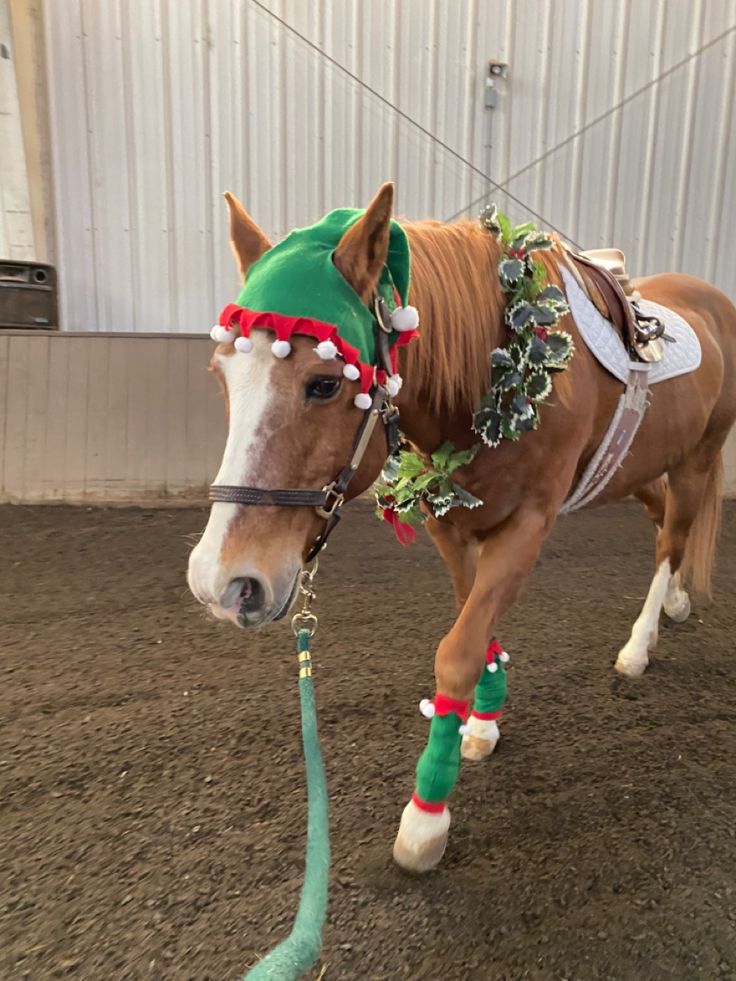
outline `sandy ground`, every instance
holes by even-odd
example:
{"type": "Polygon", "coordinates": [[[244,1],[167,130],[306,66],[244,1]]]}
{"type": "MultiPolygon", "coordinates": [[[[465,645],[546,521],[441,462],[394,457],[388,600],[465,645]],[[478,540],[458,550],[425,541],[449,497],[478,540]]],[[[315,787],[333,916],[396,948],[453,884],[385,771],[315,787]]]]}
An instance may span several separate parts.
{"type": "MultiPolygon", "coordinates": [[[[510,652],[510,701],[497,754],[484,764],[465,764],[454,800],[451,840],[441,870],[421,880],[405,876],[391,863],[390,847],[427,729],[416,703],[431,692],[434,645],[453,619],[450,592],[443,567],[426,539],[403,551],[360,503],[343,522],[320,572],[315,677],[331,798],[333,860],[329,919],[323,943],[324,979],[615,979],[619,981],[736,978],[736,685],[734,587],[736,583],[736,507],[727,507],[714,600],[677,628],[664,622],[656,658],[643,680],[617,678],[611,665],[638,611],[653,569],[653,536],[637,505],[626,504],[560,521],[524,596],[499,633],[510,652]]],[[[191,535],[204,527],[205,511],[0,507],[0,634],[1,662],[0,975],[4,979],[235,979],[289,929],[301,881],[305,809],[292,638],[285,623],[251,635],[209,621],[185,591],[184,570],[191,535]]]]}

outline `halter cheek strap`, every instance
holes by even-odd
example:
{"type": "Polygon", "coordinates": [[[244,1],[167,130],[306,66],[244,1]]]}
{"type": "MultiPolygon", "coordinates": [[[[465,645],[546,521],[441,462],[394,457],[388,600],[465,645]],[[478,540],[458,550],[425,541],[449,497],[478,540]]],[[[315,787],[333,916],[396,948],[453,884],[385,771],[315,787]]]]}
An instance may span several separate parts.
{"type": "Polygon", "coordinates": [[[306,559],[309,563],[324,547],[329,536],[339,522],[346,492],[362,461],[379,418],[382,418],[386,430],[388,455],[393,454],[399,445],[399,414],[386,390],[377,384],[373,390],[371,407],[365,413],[354,442],[350,460],[334,480],[319,491],[305,488],[271,489],[234,485],[211,485],[208,498],[214,502],[234,503],[246,506],[305,506],[314,508],[319,516],[325,520],[324,528],[312,545],[306,559]]]}

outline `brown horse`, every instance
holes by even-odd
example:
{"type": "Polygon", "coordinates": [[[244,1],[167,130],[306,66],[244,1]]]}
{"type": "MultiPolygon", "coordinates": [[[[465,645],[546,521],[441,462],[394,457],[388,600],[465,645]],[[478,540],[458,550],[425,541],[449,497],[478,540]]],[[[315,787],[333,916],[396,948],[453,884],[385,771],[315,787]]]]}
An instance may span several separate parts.
{"type": "MultiPolygon", "coordinates": [[[[567,371],[555,376],[553,394],[540,409],[540,428],[494,449],[484,448],[454,477],[485,504],[475,509],[454,508],[441,521],[429,516],[426,527],[450,570],[459,612],[456,623],[438,645],[435,660],[437,691],[467,704],[486,664],[486,651],[497,621],[513,602],[533,566],[562,505],[603,438],[623,387],[587,350],[570,315],[561,324],[575,339],[575,354],[567,371]]],[[[616,661],[616,669],[629,677],[642,674],[656,640],[660,610],[679,622],[688,616],[690,605],[682,577],[690,569],[695,587],[707,591],[719,518],[723,445],[736,416],[736,307],[714,287],[687,275],[664,273],[635,283],[642,296],[676,311],[695,329],[703,350],[698,370],[652,386],[650,405],[628,456],[595,504],[635,495],[657,527],[656,570],[644,607],[616,661]]],[[[504,341],[504,298],[496,275],[500,244],[477,223],[407,222],[412,258],[412,301],[421,314],[421,340],[400,350],[400,369],[405,383],[397,399],[403,432],[422,454],[430,454],[446,439],[463,449],[477,443],[470,419],[489,383],[488,353],[504,341]]],[[[290,358],[272,358],[266,331],[258,331],[247,359],[219,344],[210,363],[228,403],[229,433],[217,484],[322,488],[348,460],[362,413],[353,403],[354,383],[344,381],[336,362],[318,362],[309,338],[296,338],[290,358]]],[[[215,502],[204,535],[189,559],[189,582],[194,595],[218,617],[245,625],[270,622],[288,610],[305,557],[324,523],[312,507],[250,507],[215,502]]],[[[387,183],[334,251],[334,263],[365,304],[369,302],[386,259],[393,190],[387,183]]],[[[424,810],[411,803],[405,809],[394,853],[400,864],[418,872],[434,866],[443,854],[449,824],[449,810],[424,810]]],[[[271,245],[238,202],[228,194],[232,243],[242,275],[271,245]]],[[[375,430],[348,495],[354,498],[376,481],[388,452],[382,427],[375,430]]],[[[495,744],[494,724],[478,722],[464,738],[463,756],[476,759],[489,755],[495,744]]],[[[541,258],[551,282],[560,285],[565,255],[559,243],[541,258]]]]}

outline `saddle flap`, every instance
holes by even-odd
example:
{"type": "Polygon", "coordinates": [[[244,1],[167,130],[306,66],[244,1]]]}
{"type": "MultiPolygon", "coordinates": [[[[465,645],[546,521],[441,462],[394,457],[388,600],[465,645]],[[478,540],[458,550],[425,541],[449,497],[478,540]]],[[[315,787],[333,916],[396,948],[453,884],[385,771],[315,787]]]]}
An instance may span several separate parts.
{"type": "MultiPolygon", "coordinates": [[[[636,350],[636,330],[633,314],[628,299],[615,275],[604,266],[590,258],[588,253],[575,254],[567,253],[572,261],[582,268],[593,283],[608,309],[610,318],[616,326],[627,348],[632,352],[636,350]]],[[[594,251],[617,252],[623,258],[623,254],[618,250],[596,250],[594,251]]]]}

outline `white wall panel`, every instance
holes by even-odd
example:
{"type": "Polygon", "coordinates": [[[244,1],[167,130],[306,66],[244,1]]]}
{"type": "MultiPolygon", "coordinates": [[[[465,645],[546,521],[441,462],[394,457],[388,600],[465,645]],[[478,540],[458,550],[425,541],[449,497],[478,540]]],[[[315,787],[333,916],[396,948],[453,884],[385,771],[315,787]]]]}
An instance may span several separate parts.
{"type": "Polygon", "coordinates": [[[730,259],[731,218],[736,208],[735,0],[334,0],[44,0],[64,327],[68,329],[203,331],[237,286],[221,192],[232,188],[273,238],[339,204],[365,204],[382,179],[396,179],[402,214],[446,218],[466,208],[474,215],[487,188],[484,179],[418,130],[424,127],[525,202],[517,205],[499,191],[487,192],[518,219],[534,209],[584,247],[617,243],[627,251],[636,274],[672,267],[705,276],[736,297],[736,271],[730,259]],[[510,63],[496,111],[483,106],[485,63],[491,57],[510,63]],[[410,117],[405,120],[319,53],[323,51],[410,117]],[[649,88],[649,83],[725,32],[726,36],[649,88]],[[621,99],[629,99],[622,110],[606,115],[621,99]]]}

